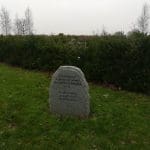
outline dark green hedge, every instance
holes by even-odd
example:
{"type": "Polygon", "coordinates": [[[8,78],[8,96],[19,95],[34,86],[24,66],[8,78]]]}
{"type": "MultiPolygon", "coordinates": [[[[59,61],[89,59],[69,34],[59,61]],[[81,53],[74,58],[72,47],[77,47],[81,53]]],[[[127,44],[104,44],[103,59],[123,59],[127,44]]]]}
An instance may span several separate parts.
{"type": "Polygon", "coordinates": [[[97,37],[98,36],[63,36],[65,35],[53,36],[0,36],[0,61],[3,62],[14,65],[29,69],[45,70],[54,71],[61,65],[74,65],[80,67],[84,72],[87,78],[92,81],[95,81],[107,84],[112,84],[118,87],[132,91],[144,92],[150,94],[150,36],[144,35],[140,33],[134,33],[129,36],[122,35],[114,36],[110,35],[97,37]]]}

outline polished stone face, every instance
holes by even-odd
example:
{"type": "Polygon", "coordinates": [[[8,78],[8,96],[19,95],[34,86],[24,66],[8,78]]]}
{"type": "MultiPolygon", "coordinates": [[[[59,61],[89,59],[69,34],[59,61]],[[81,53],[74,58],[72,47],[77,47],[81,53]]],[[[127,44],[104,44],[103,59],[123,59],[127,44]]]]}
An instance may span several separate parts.
{"type": "Polygon", "coordinates": [[[58,69],[54,74],[52,78],[50,89],[50,109],[52,113],[57,114],[64,116],[73,116],[86,117],[88,116],[90,111],[89,96],[88,89],[89,91],[88,85],[85,78],[83,73],[79,68],[72,66],[62,66],[58,68],[58,69]]]}

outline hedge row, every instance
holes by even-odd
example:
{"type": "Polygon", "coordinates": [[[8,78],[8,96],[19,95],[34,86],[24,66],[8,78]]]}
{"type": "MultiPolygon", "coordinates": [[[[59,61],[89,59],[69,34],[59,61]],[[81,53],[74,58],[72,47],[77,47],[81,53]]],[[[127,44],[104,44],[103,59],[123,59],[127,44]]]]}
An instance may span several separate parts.
{"type": "Polygon", "coordinates": [[[80,67],[84,72],[86,76],[89,80],[108,84],[112,84],[118,87],[132,91],[142,92],[150,94],[150,36],[144,35],[140,33],[132,33],[130,36],[120,35],[113,36],[111,35],[96,37],[98,36],[85,37],[87,36],[63,36],[65,35],[53,36],[0,36],[0,61],[10,64],[19,66],[23,68],[31,69],[44,70],[54,71],[61,65],[74,65],[80,67]]]}

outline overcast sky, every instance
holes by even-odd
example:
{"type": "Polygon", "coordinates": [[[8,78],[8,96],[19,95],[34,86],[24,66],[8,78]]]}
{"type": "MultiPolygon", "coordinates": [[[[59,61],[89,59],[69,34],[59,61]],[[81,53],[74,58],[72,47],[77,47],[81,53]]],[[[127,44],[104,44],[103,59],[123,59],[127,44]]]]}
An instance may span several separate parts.
{"type": "Polygon", "coordinates": [[[15,19],[14,18],[17,13],[19,17],[24,17],[24,13],[25,9],[29,6],[32,11],[34,23],[34,27],[37,34],[52,34],[50,33],[56,34],[60,33],[71,34],[93,34],[93,31],[97,32],[101,32],[102,28],[105,27],[106,31],[112,33],[116,31],[124,31],[126,32],[132,29],[133,25],[136,23],[137,19],[141,12],[143,4],[146,2],[150,2],[150,0],[0,0],[0,5],[7,8],[10,13],[11,18],[15,19]]]}

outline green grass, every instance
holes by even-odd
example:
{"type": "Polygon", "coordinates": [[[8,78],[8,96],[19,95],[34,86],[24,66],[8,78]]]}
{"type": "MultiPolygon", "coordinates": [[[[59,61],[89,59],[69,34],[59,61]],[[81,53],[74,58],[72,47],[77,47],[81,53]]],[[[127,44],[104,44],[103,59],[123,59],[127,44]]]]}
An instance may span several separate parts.
{"type": "Polygon", "coordinates": [[[150,97],[139,94],[131,93],[123,91],[115,91],[90,84],[91,106],[91,114],[89,118],[84,120],[72,118],[61,118],[51,114],[49,108],[48,95],[50,80],[50,76],[44,73],[32,72],[15,68],[0,64],[0,150],[17,150],[24,149],[31,150],[35,149],[44,150],[54,149],[59,150],[104,150],[115,150],[119,149],[144,150],[150,150],[150,97]]]}

